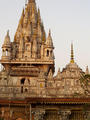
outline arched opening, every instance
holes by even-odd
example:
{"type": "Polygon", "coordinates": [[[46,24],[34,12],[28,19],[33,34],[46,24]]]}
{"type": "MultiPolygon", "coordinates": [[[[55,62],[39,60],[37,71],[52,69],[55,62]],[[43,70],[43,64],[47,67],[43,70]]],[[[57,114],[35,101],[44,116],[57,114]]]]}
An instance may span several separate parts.
{"type": "Polygon", "coordinates": [[[6,49],[6,56],[8,56],[8,49],[6,49]]]}
{"type": "Polygon", "coordinates": [[[2,52],[2,56],[6,56],[6,52],[3,48],[2,52]]]}
{"type": "Polygon", "coordinates": [[[47,58],[49,55],[49,50],[47,50],[47,58]]]}
{"type": "Polygon", "coordinates": [[[23,93],[24,89],[23,91],[23,87],[25,80],[25,78],[22,78],[21,81],[21,93],[23,93]]]}
{"type": "Polygon", "coordinates": [[[25,90],[26,94],[28,91],[28,89],[26,87],[25,90]]]}
{"type": "Polygon", "coordinates": [[[21,86],[21,93],[23,93],[23,86],[21,86]]]}
{"type": "Polygon", "coordinates": [[[25,80],[25,78],[21,79],[21,84],[24,84],[25,80]]]}

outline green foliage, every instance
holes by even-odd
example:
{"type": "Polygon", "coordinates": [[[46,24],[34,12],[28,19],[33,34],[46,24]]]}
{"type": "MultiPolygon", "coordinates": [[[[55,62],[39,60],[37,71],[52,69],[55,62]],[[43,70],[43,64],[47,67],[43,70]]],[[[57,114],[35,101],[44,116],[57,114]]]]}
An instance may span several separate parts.
{"type": "Polygon", "coordinates": [[[90,106],[89,104],[85,104],[83,107],[83,112],[86,112],[90,106]]]}
{"type": "Polygon", "coordinates": [[[0,120],[4,120],[4,118],[0,118],[0,120]]]}
{"type": "Polygon", "coordinates": [[[77,97],[81,95],[80,93],[76,93],[76,91],[73,95],[73,97],[77,97]]]}

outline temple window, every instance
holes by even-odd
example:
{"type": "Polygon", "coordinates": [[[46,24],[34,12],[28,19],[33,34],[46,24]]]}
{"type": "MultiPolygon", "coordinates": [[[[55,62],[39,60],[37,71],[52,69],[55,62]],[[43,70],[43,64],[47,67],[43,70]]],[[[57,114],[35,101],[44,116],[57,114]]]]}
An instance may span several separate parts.
{"type": "Polygon", "coordinates": [[[21,84],[23,84],[24,86],[25,78],[24,78],[22,79],[21,80],[21,84]]]}
{"type": "Polygon", "coordinates": [[[47,50],[47,58],[49,55],[49,50],[47,50]]]}
{"type": "Polygon", "coordinates": [[[21,93],[23,93],[23,86],[21,86],[21,93]]]}
{"type": "Polygon", "coordinates": [[[6,49],[6,56],[8,56],[8,49],[6,49]]]}
{"type": "Polygon", "coordinates": [[[22,79],[21,80],[21,93],[23,93],[24,89],[23,91],[23,87],[25,80],[25,78],[24,78],[22,79]]]}
{"type": "Polygon", "coordinates": [[[27,88],[25,88],[25,92],[28,92],[27,88]]]}

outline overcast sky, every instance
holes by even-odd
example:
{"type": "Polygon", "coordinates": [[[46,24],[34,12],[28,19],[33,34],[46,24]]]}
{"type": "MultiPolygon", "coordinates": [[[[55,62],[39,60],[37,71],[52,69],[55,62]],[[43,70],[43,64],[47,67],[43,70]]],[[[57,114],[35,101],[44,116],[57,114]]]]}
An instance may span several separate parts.
{"type": "MultiPolygon", "coordinates": [[[[47,34],[49,29],[50,28],[52,32],[52,36],[55,48],[54,52],[55,54],[55,60],[56,72],[59,67],[62,69],[64,67],[70,62],[70,45],[72,40],[74,44],[74,49],[75,59],[76,63],[84,70],[87,65],[88,65],[90,69],[90,0],[36,0],[37,4],[37,7],[39,7],[41,12],[41,15],[45,28],[47,34]]],[[[10,31],[11,41],[13,41],[13,39],[15,32],[17,28],[18,22],[20,18],[22,11],[22,10],[25,5],[25,0],[0,0],[0,50],[3,42],[6,32],[9,28],[10,31]]],[[[0,52],[1,54],[1,49],[0,52]]]]}

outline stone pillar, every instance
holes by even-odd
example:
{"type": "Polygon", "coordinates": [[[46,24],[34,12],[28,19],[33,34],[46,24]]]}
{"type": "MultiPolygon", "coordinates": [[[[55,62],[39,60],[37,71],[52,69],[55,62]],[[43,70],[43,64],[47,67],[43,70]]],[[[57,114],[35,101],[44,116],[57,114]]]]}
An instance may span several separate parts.
{"type": "Polygon", "coordinates": [[[44,114],[45,114],[45,110],[43,109],[39,109],[34,111],[33,112],[34,116],[34,120],[43,120],[44,114]]]}
{"type": "Polygon", "coordinates": [[[69,110],[62,110],[58,112],[60,120],[69,120],[69,116],[71,113],[71,111],[69,110]]]}
{"type": "Polygon", "coordinates": [[[90,120],[90,111],[85,111],[84,113],[83,111],[84,119],[85,120],[90,120]]]}
{"type": "Polygon", "coordinates": [[[2,110],[1,113],[2,111],[2,117],[4,117],[4,112],[6,111],[2,110]]]}

